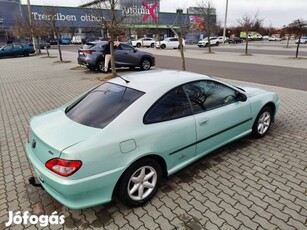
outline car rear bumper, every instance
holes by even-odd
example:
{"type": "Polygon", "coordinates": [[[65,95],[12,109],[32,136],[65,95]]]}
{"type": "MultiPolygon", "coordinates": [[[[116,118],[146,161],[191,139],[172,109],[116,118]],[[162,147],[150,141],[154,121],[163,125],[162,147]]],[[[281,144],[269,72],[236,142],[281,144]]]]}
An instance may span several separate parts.
{"type": "Polygon", "coordinates": [[[62,177],[54,173],[45,167],[45,165],[36,157],[31,148],[30,144],[26,143],[26,152],[29,159],[37,175],[36,176],[44,189],[53,197],[61,203],[67,207],[73,209],[80,209],[89,207],[110,202],[112,199],[113,191],[115,187],[118,180],[124,171],[126,169],[122,168],[109,171],[81,179],[77,179],[73,180],[68,177],[62,177]]]}
{"type": "Polygon", "coordinates": [[[85,59],[85,57],[80,57],[80,55],[77,59],[79,65],[87,65],[87,63],[85,59]]]}

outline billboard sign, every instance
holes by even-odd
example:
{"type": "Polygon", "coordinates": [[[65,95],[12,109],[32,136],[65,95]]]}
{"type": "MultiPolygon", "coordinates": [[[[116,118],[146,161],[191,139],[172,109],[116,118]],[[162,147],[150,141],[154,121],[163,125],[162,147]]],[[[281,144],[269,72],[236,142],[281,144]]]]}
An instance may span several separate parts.
{"type": "Polygon", "coordinates": [[[159,10],[160,0],[121,0],[120,3],[122,9],[122,13],[124,17],[124,21],[125,23],[134,24],[154,24],[158,22],[158,16],[159,10]]]}

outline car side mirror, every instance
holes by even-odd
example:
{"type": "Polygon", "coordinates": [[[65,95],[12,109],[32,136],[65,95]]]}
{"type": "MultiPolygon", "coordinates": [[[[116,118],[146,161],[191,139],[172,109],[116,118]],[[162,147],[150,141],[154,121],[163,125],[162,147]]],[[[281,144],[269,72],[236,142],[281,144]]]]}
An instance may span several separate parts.
{"type": "Polygon", "coordinates": [[[243,102],[247,100],[247,96],[243,93],[237,91],[236,95],[237,93],[237,99],[238,101],[242,101],[243,102]]]}

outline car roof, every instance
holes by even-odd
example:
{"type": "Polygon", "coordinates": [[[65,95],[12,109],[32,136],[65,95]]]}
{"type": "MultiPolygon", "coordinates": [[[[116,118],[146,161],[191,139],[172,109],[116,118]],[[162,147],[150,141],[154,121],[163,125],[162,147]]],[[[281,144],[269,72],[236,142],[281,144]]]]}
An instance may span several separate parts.
{"type": "Polygon", "coordinates": [[[110,80],[110,82],[132,88],[142,91],[146,93],[152,92],[157,93],[161,93],[166,92],[171,89],[179,85],[192,81],[200,80],[211,79],[211,78],[205,75],[201,74],[184,71],[174,70],[152,70],[144,72],[137,72],[125,75],[121,78],[117,77],[110,80]],[[130,81],[127,84],[122,78],[124,79],[130,81]]]}

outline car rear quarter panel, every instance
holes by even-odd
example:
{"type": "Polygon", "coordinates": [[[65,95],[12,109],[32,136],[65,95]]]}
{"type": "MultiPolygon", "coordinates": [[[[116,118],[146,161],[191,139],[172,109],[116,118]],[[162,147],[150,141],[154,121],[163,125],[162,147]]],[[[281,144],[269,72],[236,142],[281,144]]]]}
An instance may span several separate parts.
{"type": "Polygon", "coordinates": [[[44,181],[40,181],[42,185],[46,190],[50,194],[57,200],[66,206],[73,209],[78,209],[82,208],[91,207],[98,204],[102,204],[111,201],[113,192],[116,182],[120,177],[124,169],[119,168],[116,170],[111,171],[77,179],[72,176],[68,177],[62,177],[58,175],[47,169],[43,163],[39,161],[33,153],[30,145],[26,144],[27,155],[31,162],[35,170],[40,173],[40,177],[44,181]]]}

